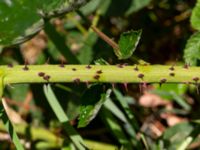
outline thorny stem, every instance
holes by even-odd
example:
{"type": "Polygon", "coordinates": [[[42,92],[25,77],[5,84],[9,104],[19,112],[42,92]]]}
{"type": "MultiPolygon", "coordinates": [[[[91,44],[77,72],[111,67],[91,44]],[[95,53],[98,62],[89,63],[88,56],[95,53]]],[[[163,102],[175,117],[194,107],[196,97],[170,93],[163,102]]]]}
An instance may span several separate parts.
{"type": "Polygon", "coordinates": [[[153,65],[146,65],[141,66],[141,65],[136,66],[136,65],[132,66],[120,65],[108,65],[110,66],[102,65],[90,65],[92,66],[84,65],[35,65],[27,66],[28,70],[24,70],[22,65],[12,66],[14,67],[6,66],[0,66],[0,75],[3,79],[3,85],[17,83],[42,83],[65,82],[76,82],[76,81],[88,83],[92,82],[115,83],[183,83],[190,84],[188,83],[198,84],[200,77],[200,67],[193,67],[185,68],[182,66],[174,66],[172,71],[171,66],[153,65]]]}

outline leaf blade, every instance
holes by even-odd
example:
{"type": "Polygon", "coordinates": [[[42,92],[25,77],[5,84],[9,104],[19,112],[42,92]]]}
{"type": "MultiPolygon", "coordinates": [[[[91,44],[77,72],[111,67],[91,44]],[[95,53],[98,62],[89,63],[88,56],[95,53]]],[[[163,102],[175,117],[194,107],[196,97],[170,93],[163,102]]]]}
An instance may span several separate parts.
{"type": "Polygon", "coordinates": [[[130,57],[131,57],[137,46],[140,40],[142,32],[142,30],[136,30],[138,31],[130,30],[132,31],[125,32],[120,35],[120,38],[118,43],[119,47],[119,50],[115,49],[114,48],[115,53],[118,57],[120,59],[126,59],[130,57]]]}
{"type": "Polygon", "coordinates": [[[186,63],[192,66],[196,66],[197,65],[199,60],[200,60],[200,32],[196,32],[198,33],[193,34],[189,39],[186,44],[184,51],[184,59],[186,63]]]}
{"type": "Polygon", "coordinates": [[[190,20],[192,27],[197,30],[200,30],[200,0],[198,0],[195,7],[194,8],[192,12],[192,14],[190,20]]]}

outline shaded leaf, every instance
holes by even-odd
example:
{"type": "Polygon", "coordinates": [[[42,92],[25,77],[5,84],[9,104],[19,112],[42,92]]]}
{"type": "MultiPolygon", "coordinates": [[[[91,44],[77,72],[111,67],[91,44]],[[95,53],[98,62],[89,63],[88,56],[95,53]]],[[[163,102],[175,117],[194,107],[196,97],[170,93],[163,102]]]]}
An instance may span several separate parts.
{"type": "Polygon", "coordinates": [[[125,32],[121,34],[118,44],[119,44],[119,50],[116,49],[114,50],[116,55],[117,55],[119,59],[126,59],[130,57],[131,57],[137,46],[139,42],[142,32],[142,30],[135,31],[131,30],[132,31],[125,32]]]}
{"type": "Polygon", "coordinates": [[[126,15],[130,15],[130,14],[139,10],[148,5],[151,1],[152,0],[132,0],[131,4],[127,11],[126,10],[126,15]]]}
{"type": "Polygon", "coordinates": [[[101,6],[100,2],[101,4],[101,0],[93,0],[91,1],[81,8],[80,11],[85,15],[87,15],[95,11],[98,6],[101,6]]]}
{"type": "Polygon", "coordinates": [[[46,21],[45,27],[44,29],[48,36],[51,40],[57,49],[70,63],[79,64],[79,62],[77,58],[73,55],[69,48],[66,44],[65,42],[65,38],[57,32],[53,25],[51,23],[47,22],[46,21]]]}
{"type": "Polygon", "coordinates": [[[119,123],[112,114],[107,108],[103,107],[101,113],[101,117],[104,122],[108,127],[111,131],[111,135],[112,133],[114,137],[121,145],[122,143],[122,147],[123,145],[125,149],[132,149],[131,142],[127,137],[123,130],[123,129],[119,124],[119,123]]]}
{"type": "Polygon", "coordinates": [[[82,64],[90,64],[92,60],[93,56],[93,47],[97,40],[98,39],[96,34],[93,33],[95,32],[89,32],[89,33],[86,39],[85,38],[83,42],[84,44],[79,51],[78,55],[77,56],[77,57],[81,63],[82,64]]]}
{"type": "Polygon", "coordinates": [[[11,88],[7,87],[7,89],[9,93],[8,93],[11,99],[15,100],[16,101],[22,101],[22,102],[24,101],[29,90],[29,85],[27,84],[16,84],[11,86],[13,87],[11,88]]]}
{"type": "Polygon", "coordinates": [[[184,50],[184,58],[186,63],[192,66],[196,66],[198,63],[199,60],[200,62],[200,32],[196,32],[198,33],[193,34],[189,39],[187,42],[186,46],[184,50]]]}
{"type": "Polygon", "coordinates": [[[114,89],[113,91],[117,99],[124,110],[131,123],[131,124],[134,128],[134,130],[138,130],[139,128],[138,124],[134,115],[128,104],[128,101],[132,101],[130,100],[134,101],[133,100],[132,98],[127,96],[123,96],[118,90],[114,89]]]}
{"type": "MultiPolygon", "coordinates": [[[[119,110],[121,109],[110,99],[109,99],[104,103],[104,107],[112,113],[116,118],[120,119],[123,123],[122,125],[121,123],[122,128],[123,126],[127,134],[131,136],[131,138],[130,142],[132,142],[134,146],[137,146],[139,150],[140,148],[141,150],[141,146],[139,142],[135,137],[136,137],[136,132],[134,128],[137,123],[132,120],[129,119],[130,115],[128,116],[128,120],[126,116],[127,114],[124,114],[123,110],[119,110]]],[[[125,112],[126,113],[127,113],[127,111],[131,110],[128,108],[129,110],[123,107],[123,109],[126,109],[125,112]]],[[[128,97],[124,98],[126,99],[122,99],[126,101],[128,97]]],[[[126,103],[125,101],[124,103],[126,103]]],[[[133,119],[132,117],[131,119],[133,119]]],[[[138,128],[137,126],[136,128],[138,128]]]]}
{"type": "Polygon", "coordinates": [[[48,17],[48,18],[56,16],[58,16],[67,12],[69,12],[79,7],[84,4],[90,0],[82,0],[80,3],[74,0],[72,4],[71,2],[70,4],[68,0],[47,0],[43,1],[37,0],[30,1],[26,0],[13,0],[11,1],[4,0],[0,1],[0,45],[7,46],[21,43],[29,39],[33,36],[43,28],[44,22],[43,17],[48,17]]]}

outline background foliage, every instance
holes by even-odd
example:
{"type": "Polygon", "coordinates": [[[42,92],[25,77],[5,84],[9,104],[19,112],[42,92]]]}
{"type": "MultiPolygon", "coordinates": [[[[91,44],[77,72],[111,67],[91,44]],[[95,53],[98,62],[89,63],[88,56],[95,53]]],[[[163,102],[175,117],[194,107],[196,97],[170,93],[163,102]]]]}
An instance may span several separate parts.
{"type": "MultiPolygon", "coordinates": [[[[31,64],[94,64],[98,65],[121,64],[143,64],[148,62],[152,64],[162,64],[183,65],[186,61],[186,65],[198,66],[200,58],[200,22],[200,1],[168,0],[128,0],[124,1],[116,0],[92,0],[78,10],[70,11],[79,7],[77,1],[53,0],[44,1],[8,0],[1,0],[0,5],[0,64],[4,65],[31,64]],[[90,28],[92,24],[116,42],[111,46],[101,39],[99,35],[90,28]],[[76,5],[72,5],[74,1],[76,5]]],[[[161,87],[157,84],[146,85],[141,91],[141,85],[135,84],[89,84],[81,83],[77,80],[73,83],[44,85],[40,84],[19,84],[6,86],[3,102],[10,120],[14,123],[14,130],[18,135],[22,144],[17,139],[15,133],[11,141],[6,130],[10,124],[3,111],[0,114],[2,121],[0,125],[0,149],[20,149],[22,145],[27,149],[77,149],[135,149],[198,149],[199,145],[199,98],[197,86],[181,84],[163,84],[161,87]]],[[[87,1],[82,0],[83,4],[87,1]]]]}

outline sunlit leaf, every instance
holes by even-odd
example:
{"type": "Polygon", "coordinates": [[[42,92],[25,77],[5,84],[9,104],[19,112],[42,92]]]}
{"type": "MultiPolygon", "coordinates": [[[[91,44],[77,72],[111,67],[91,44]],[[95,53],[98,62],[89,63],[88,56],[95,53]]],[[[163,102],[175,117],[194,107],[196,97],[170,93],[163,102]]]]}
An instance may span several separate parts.
{"type": "Polygon", "coordinates": [[[80,114],[79,118],[78,127],[84,127],[86,126],[95,118],[99,111],[102,106],[106,100],[110,97],[111,91],[109,88],[106,93],[101,93],[100,91],[102,91],[102,86],[100,85],[94,85],[96,86],[92,86],[91,89],[86,92],[83,97],[84,101],[88,101],[80,107],[80,114]],[[94,91],[99,90],[99,92],[100,93],[98,93],[94,91]]]}
{"type": "Polygon", "coordinates": [[[200,61],[200,32],[196,32],[198,33],[193,34],[189,39],[187,42],[186,46],[184,50],[184,58],[186,63],[192,66],[194,66],[198,64],[198,61],[200,61]]]}
{"type": "Polygon", "coordinates": [[[115,49],[115,53],[118,57],[120,59],[126,59],[130,57],[131,57],[137,46],[139,42],[142,32],[142,30],[135,31],[131,30],[132,31],[125,32],[121,34],[118,44],[119,44],[119,50],[115,49]]]}
{"type": "Polygon", "coordinates": [[[192,12],[191,19],[191,23],[192,27],[198,30],[200,30],[200,0],[198,0],[195,7],[194,8],[192,12]]]}

